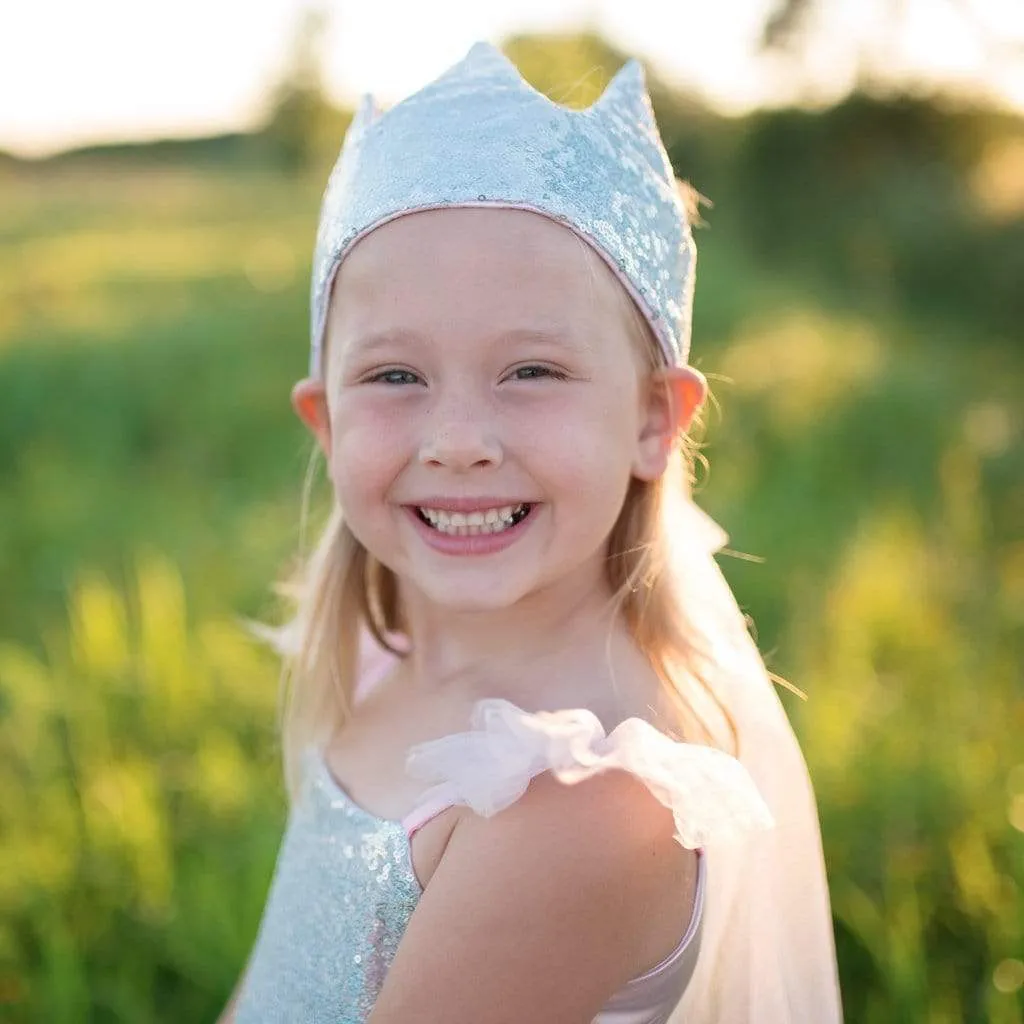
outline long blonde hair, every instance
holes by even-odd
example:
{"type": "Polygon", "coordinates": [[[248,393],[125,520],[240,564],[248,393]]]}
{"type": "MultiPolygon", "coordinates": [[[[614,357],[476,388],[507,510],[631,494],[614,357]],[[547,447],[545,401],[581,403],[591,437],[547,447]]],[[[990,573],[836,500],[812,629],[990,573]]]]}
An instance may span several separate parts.
{"type": "MultiPolygon", "coordinates": [[[[402,655],[389,638],[405,630],[396,577],[355,538],[336,500],[316,545],[294,576],[278,589],[295,603],[294,616],[285,628],[270,632],[283,656],[280,714],[285,780],[293,798],[299,781],[301,750],[309,744],[326,739],[345,724],[352,712],[359,668],[360,637],[367,631],[383,649],[402,655]]],[[[696,437],[705,427],[698,413],[688,433],[681,433],[664,474],[652,483],[633,479],[609,537],[606,567],[615,605],[639,649],[646,655],[662,683],[678,721],[677,736],[734,749],[737,736],[730,716],[711,688],[710,655],[688,618],[668,544],[679,499],[690,497],[697,463],[707,465],[696,437]]],[[[648,373],[664,365],[664,358],[647,321],[622,286],[617,289],[648,373]]],[[[313,479],[309,472],[304,489],[303,517],[305,521],[313,479]]],[[[695,192],[684,193],[695,206],[695,192]]]]}

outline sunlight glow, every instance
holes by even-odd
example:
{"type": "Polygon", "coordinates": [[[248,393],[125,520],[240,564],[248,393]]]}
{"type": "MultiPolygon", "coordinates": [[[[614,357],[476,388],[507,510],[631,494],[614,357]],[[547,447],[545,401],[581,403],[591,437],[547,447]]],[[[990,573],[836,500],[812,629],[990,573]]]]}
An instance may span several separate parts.
{"type": "MultiPolygon", "coordinates": [[[[852,84],[856,68],[856,42],[890,68],[898,50],[902,64],[926,77],[986,89],[1024,107],[1024,74],[1019,65],[986,68],[976,38],[964,30],[951,5],[933,0],[908,0],[899,40],[878,38],[880,0],[831,0],[828,26],[803,65],[755,58],[756,43],[773,0],[735,0],[714,4],[689,0],[669,5],[660,0],[524,0],[498,5],[469,0],[438,0],[428,5],[408,3],[356,4],[324,0],[330,18],[325,71],[333,98],[349,104],[359,92],[374,91],[386,105],[411,93],[462,56],[475,39],[499,40],[514,32],[594,28],[628,51],[649,58],[668,81],[697,90],[720,109],[739,112],[759,104],[787,102],[808,79],[823,98],[835,98],[852,84]]],[[[279,75],[304,0],[179,0],[175,5],[116,0],[98,0],[86,5],[67,0],[12,5],[0,21],[0,148],[27,155],[41,154],[83,142],[198,134],[245,129],[261,119],[270,86],[279,75]]],[[[1024,37],[1024,5],[974,0],[979,24],[1008,39],[1024,37]]]]}

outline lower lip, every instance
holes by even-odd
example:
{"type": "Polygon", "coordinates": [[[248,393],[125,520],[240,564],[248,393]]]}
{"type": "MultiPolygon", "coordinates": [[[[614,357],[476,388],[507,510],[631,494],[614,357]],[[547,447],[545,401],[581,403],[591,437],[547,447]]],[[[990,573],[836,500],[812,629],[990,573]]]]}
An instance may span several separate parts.
{"type": "Polygon", "coordinates": [[[405,509],[426,543],[435,550],[449,555],[483,555],[498,552],[508,547],[521,537],[535,517],[539,506],[534,503],[529,513],[523,520],[497,534],[453,535],[443,533],[431,527],[421,519],[415,509],[407,507],[405,509]]]}

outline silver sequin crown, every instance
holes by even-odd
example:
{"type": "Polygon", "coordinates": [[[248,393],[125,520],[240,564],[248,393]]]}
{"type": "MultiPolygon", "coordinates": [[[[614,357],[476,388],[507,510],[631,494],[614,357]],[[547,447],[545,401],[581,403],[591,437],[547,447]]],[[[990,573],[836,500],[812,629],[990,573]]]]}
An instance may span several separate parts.
{"type": "Polygon", "coordinates": [[[628,60],[591,107],[576,111],[555,103],[529,85],[510,61],[492,45],[480,41],[457,65],[383,114],[370,94],[364,96],[350,126],[324,193],[314,255],[311,297],[311,375],[319,378],[327,306],[334,276],[343,257],[360,238],[385,222],[411,212],[435,208],[496,205],[531,210],[561,221],[591,245],[616,273],[652,327],[669,364],[684,364],[688,356],[696,251],[675,176],[656,126],[641,64],[628,60]]]}

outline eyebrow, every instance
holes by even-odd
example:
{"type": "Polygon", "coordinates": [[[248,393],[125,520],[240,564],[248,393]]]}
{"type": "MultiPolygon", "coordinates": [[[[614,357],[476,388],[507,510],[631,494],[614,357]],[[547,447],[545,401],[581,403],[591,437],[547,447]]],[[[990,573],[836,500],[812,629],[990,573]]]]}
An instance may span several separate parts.
{"type": "MultiPolygon", "coordinates": [[[[356,339],[347,346],[349,355],[355,354],[364,355],[371,354],[377,350],[403,344],[426,344],[431,341],[428,337],[414,330],[400,328],[369,333],[356,339]]],[[[578,352],[582,347],[559,328],[537,326],[515,328],[500,332],[485,340],[485,343],[536,342],[564,347],[578,352]]]]}

